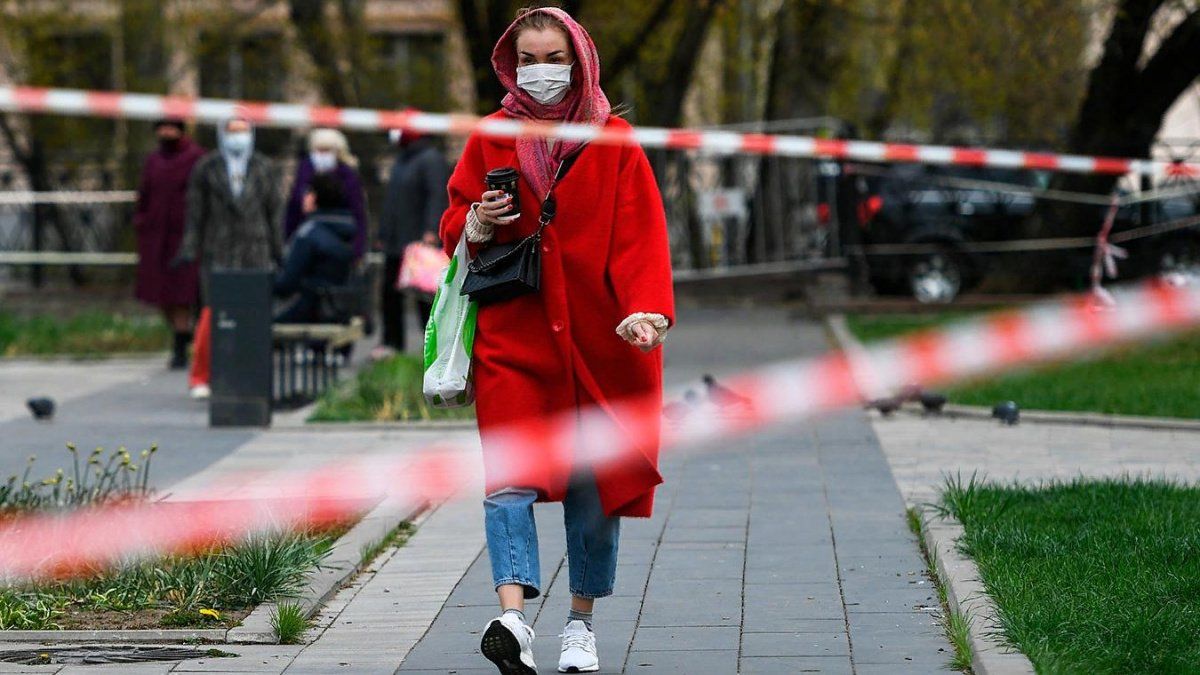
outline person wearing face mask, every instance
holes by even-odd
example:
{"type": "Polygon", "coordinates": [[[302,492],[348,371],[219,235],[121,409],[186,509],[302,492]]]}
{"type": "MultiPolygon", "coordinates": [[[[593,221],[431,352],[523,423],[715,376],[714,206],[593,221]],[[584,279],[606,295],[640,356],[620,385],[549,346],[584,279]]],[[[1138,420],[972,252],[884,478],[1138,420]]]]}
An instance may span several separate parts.
{"type": "Polygon", "coordinates": [[[321,295],[323,289],[345,285],[350,275],[353,256],[351,244],[355,229],[340,179],[329,173],[319,174],[313,178],[304,202],[305,220],[289,244],[286,259],[276,276],[273,289],[276,296],[291,299],[273,320],[279,323],[318,323],[340,321],[340,317],[329,316],[322,308],[321,295]]]}
{"type": "Polygon", "coordinates": [[[186,135],[183,120],[168,117],[153,124],[158,146],[145,160],[139,185],[136,205],[132,220],[137,239],[138,261],[135,290],[135,297],[148,304],[159,308],[174,335],[172,355],[169,364],[170,369],[181,369],[187,367],[187,349],[191,341],[191,326],[193,309],[198,299],[198,274],[194,265],[173,269],[169,264],[184,234],[186,191],[189,177],[195,165],[204,154],[204,149],[186,135]]]}
{"type": "Polygon", "coordinates": [[[357,169],[359,161],[350,151],[347,139],[343,133],[335,129],[317,128],[310,132],[307,141],[307,152],[299,158],[284,218],[284,238],[289,241],[306,219],[303,204],[314,176],[321,174],[334,174],[342,184],[347,201],[348,208],[354,219],[356,227],[353,243],[355,260],[360,259],[365,250],[367,230],[367,218],[364,189],[357,169]]]}
{"type": "MultiPolygon", "coordinates": [[[[235,117],[218,126],[218,149],[204,156],[195,166],[188,184],[185,234],[172,266],[177,268],[195,261],[200,265],[202,299],[206,297],[207,274],[214,270],[273,270],[282,258],[282,243],[278,176],[267,158],[254,150],[253,128],[245,118],[235,117]]],[[[207,398],[209,394],[211,327],[211,311],[204,305],[197,326],[189,387],[193,398],[207,398]]]]}
{"type": "MultiPolygon", "coordinates": [[[[441,241],[450,256],[464,234],[473,255],[493,244],[519,241],[538,230],[541,202],[553,191],[557,213],[542,234],[540,290],[510,299],[478,305],[472,357],[476,409],[485,465],[485,529],[493,579],[502,614],[486,626],[479,649],[505,674],[536,673],[532,647],[534,635],[523,613],[525,600],[539,596],[542,588],[533,505],[539,501],[563,501],[570,596],[558,666],[560,672],[595,672],[600,668],[593,618],[594,600],[613,594],[621,517],[650,517],[658,483],[659,415],[650,415],[638,428],[637,451],[603,467],[548,468],[562,465],[538,460],[561,448],[522,448],[529,456],[513,457],[501,431],[505,426],[589,409],[610,412],[609,404],[633,398],[662,404],[662,343],[674,319],[672,276],[664,208],[651,166],[642,148],[529,138],[510,139],[471,134],[448,185],[450,206],[441,219],[441,241]],[[487,188],[486,173],[505,166],[518,169],[519,214],[513,210],[510,194],[487,188]],[[492,473],[510,463],[529,468],[518,484],[492,473]]],[[[625,135],[632,127],[614,113],[600,85],[599,58],[588,32],[561,8],[524,9],[496,44],[491,60],[507,95],[492,118],[591,124],[625,135]]]]}
{"type": "MultiPolygon", "coordinates": [[[[417,241],[436,246],[440,219],[447,206],[446,186],[449,176],[447,161],[436,141],[413,131],[394,130],[389,136],[396,153],[384,195],[380,215],[376,246],[385,256],[384,272],[381,281],[382,343],[371,355],[378,360],[406,349],[405,293],[396,287],[406,247],[417,241]]],[[[419,327],[423,328],[428,321],[431,305],[426,299],[417,299],[416,304],[419,327]]]]}

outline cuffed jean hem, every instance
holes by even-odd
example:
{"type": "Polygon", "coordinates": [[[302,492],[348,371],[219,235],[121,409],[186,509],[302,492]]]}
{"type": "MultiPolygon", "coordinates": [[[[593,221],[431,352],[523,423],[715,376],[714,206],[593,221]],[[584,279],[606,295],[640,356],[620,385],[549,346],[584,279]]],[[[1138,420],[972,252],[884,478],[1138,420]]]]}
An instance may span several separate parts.
{"type": "Polygon", "coordinates": [[[571,596],[587,599],[597,599],[607,597],[613,595],[613,589],[597,593],[589,593],[577,591],[573,589],[569,591],[571,596]]]}
{"type": "Polygon", "coordinates": [[[524,588],[524,598],[528,600],[536,598],[541,595],[540,589],[536,585],[525,580],[514,578],[506,578],[504,579],[496,580],[494,584],[494,589],[498,591],[499,587],[503,585],[509,585],[513,584],[520,585],[524,588]]]}

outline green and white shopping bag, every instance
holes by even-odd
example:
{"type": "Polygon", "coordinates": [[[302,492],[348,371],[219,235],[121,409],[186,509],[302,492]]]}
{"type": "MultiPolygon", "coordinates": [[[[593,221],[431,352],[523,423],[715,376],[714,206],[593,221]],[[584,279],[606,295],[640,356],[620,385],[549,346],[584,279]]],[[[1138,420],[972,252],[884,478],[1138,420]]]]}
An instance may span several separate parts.
{"type": "Polygon", "coordinates": [[[425,333],[423,390],[426,400],[435,408],[455,408],[471,405],[474,401],[474,391],[471,372],[471,358],[476,326],[477,305],[459,292],[466,277],[469,260],[466,237],[464,233],[438,287],[425,333]]]}

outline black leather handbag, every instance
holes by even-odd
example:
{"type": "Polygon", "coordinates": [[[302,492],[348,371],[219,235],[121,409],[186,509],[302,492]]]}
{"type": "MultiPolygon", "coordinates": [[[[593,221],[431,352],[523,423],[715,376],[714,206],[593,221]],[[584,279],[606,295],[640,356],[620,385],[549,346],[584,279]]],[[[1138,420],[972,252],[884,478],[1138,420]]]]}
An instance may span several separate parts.
{"type": "MultiPolygon", "coordinates": [[[[482,250],[468,265],[468,273],[459,292],[481,305],[503,301],[539,291],[541,276],[541,241],[544,230],[552,221],[556,212],[556,204],[552,189],[542,203],[538,229],[534,233],[516,242],[493,245],[482,250]]],[[[556,184],[573,161],[568,160],[561,163],[555,178],[556,184]]]]}

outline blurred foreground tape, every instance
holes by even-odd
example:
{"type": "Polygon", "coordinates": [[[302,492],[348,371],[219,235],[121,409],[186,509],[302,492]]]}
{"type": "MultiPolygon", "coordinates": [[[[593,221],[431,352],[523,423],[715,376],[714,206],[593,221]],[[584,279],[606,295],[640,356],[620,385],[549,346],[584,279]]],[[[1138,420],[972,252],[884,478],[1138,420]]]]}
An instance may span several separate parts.
{"type": "MultiPolygon", "coordinates": [[[[859,404],[867,391],[913,385],[928,386],[1051,359],[1078,356],[1089,350],[1200,324],[1200,287],[1148,283],[1114,293],[1115,307],[1099,310],[1088,294],[1049,302],[1022,310],[991,315],[938,330],[873,345],[851,355],[835,352],[817,358],[778,362],[725,381],[723,403],[717,411],[697,405],[675,415],[663,432],[663,451],[680,452],[780,423],[800,421],[831,410],[859,404]]],[[[267,529],[333,522],[359,513],[386,497],[399,506],[444,500],[481,479],[483,464],[475,447],[442,443],[400,457],[347,457],[322,467],[243,477],[236,500],[204,500],[204,487],[159,503],[116,505],[60,515],[14,516],[0,525],[0,574],[10,582],[86,574],[113,563],[139,557],[191,551],[267,529]]],[[[533,467],[566,471],[585,464],[596,471],[612,470],[627,462],[644,462],[639,446],[656,428],[663,412],[660,400],[642,399],[513,426],[489,437],[488,461],[495,481],[516,484],[533,467]]]]}

